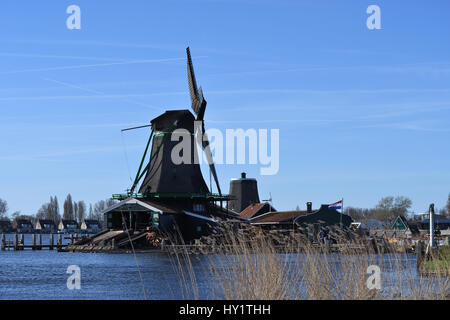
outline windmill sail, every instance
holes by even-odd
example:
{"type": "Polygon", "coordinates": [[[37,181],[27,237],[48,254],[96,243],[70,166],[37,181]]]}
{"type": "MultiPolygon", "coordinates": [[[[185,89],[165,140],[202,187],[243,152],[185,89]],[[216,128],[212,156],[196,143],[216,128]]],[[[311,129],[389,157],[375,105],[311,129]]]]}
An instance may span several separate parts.
{"type": "Polygon", "coordinates": [[[207,102],[206,101],[203,96],[201,89],[199,91],[198,89],[196,80],[193,66],[189,46],[186,50],[187,54],[187,67],[188,81],[191,100],[191,106],[196,115],[203,119],[203,117],[207,102]]]}
{"type": "Polygon", "coordinates": [[[194,111],[197,116],[197,121],[202,121],[201,132],[198,133],[202,139],[202,149],[206,154],[208,163],[210,167],[211,172],[214,178],[217,188],[219,194],[222,195],[214,163],[212,157],[211,151],[209,147],[210,143],[205,131],[204,124],[204,116],[206,108],[207,103],[203,96],[202,90],[198,88],[196,80],[192,61],[189,46],[186,50],[187,54],[187,67],[188,81],[190,93],[192,110],[194,111]]]}
{"type": "Polygon", "coordinates": [[[206,133],[203,128],[203,132],[202,137],[203,135],[202,148],[207,156],[207,160],[210,167],[210,169],[215,181],[219,195],[222,195],[219,183],[212,156],[212,153],[211,153],[209,140],[206,133]]]}

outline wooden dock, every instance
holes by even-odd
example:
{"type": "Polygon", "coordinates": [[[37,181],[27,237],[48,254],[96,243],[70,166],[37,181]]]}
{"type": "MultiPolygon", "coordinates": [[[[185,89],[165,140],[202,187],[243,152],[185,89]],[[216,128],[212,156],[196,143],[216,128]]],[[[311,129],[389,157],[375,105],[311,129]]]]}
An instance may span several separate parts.
{"type": "MultiPolygon", "coordinates": [[[[57,234],[57,239],[55,244],[55,234],[50,234],[49,240],[47,244],[43,244],[42,239],[42,234],[32,234],[31,243],[27,244],[25,242],[25,238],[24,234],[14,234],[13,240],[6,240],[5,234],[1,234],[1,251],[12,250],[16,251],[20,251],[25,249],[38,250],[46,249],[51,250],[64,251],[68,244],[63,244],[63,234],[57,234]]],[[[64,239],[70,239],[72,244],[78,239],[79,239],[78,235],[70,235],[70,237],[64,237],[64,239]]]]}

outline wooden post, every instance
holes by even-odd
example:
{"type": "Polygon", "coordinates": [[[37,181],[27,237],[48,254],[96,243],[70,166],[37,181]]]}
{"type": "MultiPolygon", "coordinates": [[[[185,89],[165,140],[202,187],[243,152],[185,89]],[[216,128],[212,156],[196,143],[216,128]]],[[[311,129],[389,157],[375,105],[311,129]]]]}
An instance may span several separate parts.
{"type": "Polygon", "coordinates": [[[113,238],[111,242],[112,244],[112,248],[115,249],[116,247],[115,238],[113,238]]]}
{"type": "Polygon", "coordinates": [[[18,235],[16,232],[14,235],[14,250],[17,251],[18,249],[18,235]]]}
{"type": "Polygon", "coordinates": [[[24,248],[24,234],[21,234],[19,248],[21,250],[25,249],[24,248]]]}
{"type": "Polygon", "coordinates": [[[57,249],[60,249],[62,245],[62,234],[59,234],[58,236],[58,240],[57,249]]]}
{"type": "Polygon", "coordinates": [[[326,254],[330,254],[331,252],[330,242],[326,237],[325,239],[325,245],[324,243],[325,247],[325,250],[326,254]]]}
{"type": "Polygon", "coordinates": [[[6,241],[5,234],[2,233],[1,240],[1,250],[4,251],[6,250],[6,241]]]}
{"type": "Polygon", "coordinates": [[[36,250],[36,234],[32,234],[32,250],[36,250]]]}
{"type": "Polygon", "coordinates": [[[420,268],[422,261],[423,263],[424,257],[424,245],[422,241],[418,241],[416,244],[416,251],[417,267],[420,268]]]}
{"type": "Polygon", "coordinates": [[[49,246],[49,250],[53,250],[54,236],[54,235],[52,232],[50,235],[49,246]]]}
{"type": "Polygon", "coordinates": [[[379,249],[375,238],[372,238],[371,241],[371,245],[373,250],[376,255],[377,253],[378,255],[379,251],[378,249],[379,249]]]}

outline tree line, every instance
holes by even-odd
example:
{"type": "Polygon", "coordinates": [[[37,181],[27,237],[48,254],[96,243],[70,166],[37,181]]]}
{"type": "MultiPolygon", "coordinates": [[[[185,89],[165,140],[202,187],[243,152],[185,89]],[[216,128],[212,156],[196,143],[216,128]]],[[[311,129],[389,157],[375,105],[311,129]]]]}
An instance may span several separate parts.
{"type": "MultiPolygon", "coordinates": [[[[398,216],[402,216],[406,218],[412,205],[412,202],[409,198],[401,196],[395,197],[389,196],[381,199],[374,208],[362,208],[348,207],[344,208],[344,213],[349,215],[356,221],[366,223],[371,220],[376,220],[386,222],[393,222],[398,216]]],[[[446,205],[439,210],[435,209],[435,212],[445,217],[450,218],[450,194],[449,194],[446,205]]]]}
{"type": "MultiPolygon", "coordinates": [[[[61,214],[59,203],[56,196],[51,196],[49,202],[44,203],[34,215],[28,215],[22,214],[19,210],[11,214],[11,219],[16,221],[22,219],[26,219],[35,222],[40,219],[51,220],[57,225],[62,219],[67,220],[75,220],[80,224],[85,219],[101,221],[104,219],[101,212],[117,202],[113,199],[101,200],[93,204],[89,204],[89,209],[84,201],[74,201],[69,193],[64,201],[61,214]]],[[[7,214],[8,212],[8,206],[7,201],[0,198],[0,220],[10,220],[7,214]]]]}
{"type": "MultiPolygon", "coordinates": [[[[392,222],[399,216],[407,217],[407,216],[412,205],[411,199],[403,196],[394,197],[392,196],[388,196],[381,199],[374,208],[361,208],[348,206],[344,207],[344,213],[351,216],[356,221],[365,223],[365,224],[371,220],[376,220],[382,222],[392,222]]],[[[446,205],[440,209],[435,208],[435,213],[436,213],[450,219],[450,194],[449,194],[446,205]]],[[[297,204],[297,206],[295,210],[299,212],[300,208],[297,204]]]]}

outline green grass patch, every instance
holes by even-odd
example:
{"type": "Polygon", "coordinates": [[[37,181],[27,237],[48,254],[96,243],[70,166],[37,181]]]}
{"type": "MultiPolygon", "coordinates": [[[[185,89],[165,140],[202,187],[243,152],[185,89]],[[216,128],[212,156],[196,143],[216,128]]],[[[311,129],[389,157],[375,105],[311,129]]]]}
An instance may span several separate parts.
{"type": "Polygon", "coordinates": [[[449,261],[450,259],[450,245],[445,245],[447,246],[441,246],[439,249],[439,258],[440,260],[444,260],[449,261]]]}
{"type": "Polygon", "coordinates": [[[420,267],[422,272],[438,273],[442,275],[449,275],[450,273],[450,246],[443,246],[439,248],[439,259],[436,259],[427,261],[423,261],[421,267],[420,267]]]}

